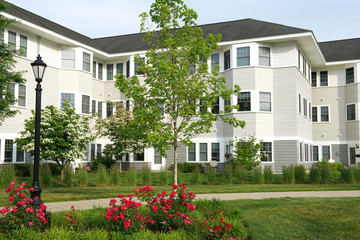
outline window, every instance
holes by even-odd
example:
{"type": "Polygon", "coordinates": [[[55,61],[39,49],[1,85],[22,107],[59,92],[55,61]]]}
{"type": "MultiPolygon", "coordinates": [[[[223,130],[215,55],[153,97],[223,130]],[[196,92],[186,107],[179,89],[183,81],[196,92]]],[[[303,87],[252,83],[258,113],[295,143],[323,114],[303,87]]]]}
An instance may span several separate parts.
{"type": "Polygon", "coordinates": [[[351,68],[346,69],[346,84],[349,84],[354,83],[354,69],[353,67],[351,68]]]}
{"type": "Polygon", "coordinates": [[[238,95],[238,99],[239,111],[251,111],[251,97],[250,92],[242,92],[238,95]]]}
{"type": "Polygon", "coordinates": [[[207,161],[207,143],[200,143],[200,161],[207,161]]]}
{"type": "Polygon", "coordinates": [[[96,146],[95,144],[91,144],[91,161],[92,161],[96,158],[95,154],[96,146]]]}
{"type": "Polygon", "coordinates": [[[106,114],[107,118],[108,118],[113,115],[113,103],[111,102],[107,102],[106,107],[107,105],[107,116],[106,114]]]}
{"type": "Polygon", "coordinates": [[[328,72],[326,71],[321,71],[320,74],[320,86],[328,86],[328,72]]]}
{"type": "Polygon", "coordinates": [[[269,92],[260,92],[260,111],[271,111],[271,93],[269,92]]]}
{"type": "Polygon", "coordinates": [[[211,150],[212,148],[211,153],[211,160],[214,161],[220,161],[219,143],[212,143],[211,146],[212,147],[211,150]]]}
{"type": "Polygon", "coordinates": [[[123,74],[123,63],[117,63],[116,66],[116,74],[120,74],[119,73],[123,74]]]}
{"type": "Polygon", "coordinates": [[[312,122],[318,122],[318,120],[317,107],[312,107],[312,122]]]}
{"type": "Polygon", "coordinates": [[[25,107],[26,105],[26,87],[27,86],[19,84],[21,85],[18,85],[18,98],[17,102],[18,106],[20,106],[25,107]]]}
{"type": "Polygon", "coordinates": [[[299,109],[299,113],[301,113],[301,94],[299,94],[299,100],[298,98],[299,102],[298,100],[299,103],[299,107],[298,105],[299,109]]]}
{"type": "Polygon", "coordinates": [[[307,115],[307,99],[303,98],[303,113],[306,118],[307,115]]]}
{"type": "Polygon", "coordinates": [[[17,148],[16,151],[16,162],[18,163],[25,162],[25,152],[19,148],[17,148]]]}
{"type": "Polygon", "coordinates": [[[330,146],[322,146],[322,160],[329,160],[330,158],[330,146]]]}
{"type": "Polygon", "coordinates": [[[130,77],[130,61],[127,61],[126,64],[126,76],[127,78],[130,77]]]}
{"type": "Polygon", "coordinates": [[[270,48],[268,47],[259,47],[259,65],[262,66],[270,66],[270,48]]]}
{"type": "Polygon", "coordinates": [[[327,106],[321,106],[321,122],[329,122],[329,107],[327,106]]]}
{"type": "Polygon", "coordinates": [[[21,56],[26,57],[27,57],[27,37],[22,35],[20,35],[20,44],[21,56]]]}
{"type": "Polygon", "coordinates": [[[311,104],[309,101],[309,108],[308,106],[309,112],[309,119],[311,119],[312,112],[310,111],[312,111],[311,104]]]}
{"type": "Polygon", "coordinates": [[[61,67],[63,68],[74,69],[75,67],[75,52],[74,50],[70,50],[64,49],[62,50],[61,51],[61,67]]]}
{"type": "Polygon", "coordinates": [[[144,161],[144,151],[141,153],[135,153],[134,156],[134,161],[144,161]]]}
{"type": "Polygon", "coordinates": [[[138,58],[137,60],[136,58],[134,65],[134,69],[135,75],[141,75],[145,73],[143,71],[139,71],[138,68],[142,66],[142,64],[145,62],[145,58],[138,58]]]}
{"type": "Polygon", "coordinates": [[[249,66],[250,64],[250,47],[240,47],[242,48],[237,48],[237,66],[249,66]]]}
{"type": "Polygon", "coordinates": [[[224,99],[224,103],[225,111],[226,113],[230,113],[231,111],[230,107],[231,109],[231,100],[229,99],[225,100],[224,99]]]}
{"type": "Polygon", "coordinates": [[[347,121],[356,120],[355,104],[350,104],[348,105],[347,106],[347,121]]]}
{"type": "Polygon", "coordinates": [[[211,54],[211,69],[216,68],[218,71],[219,69],[219,55],[218,53],[216,54],[211,54]]]}
{"type": "Polygon", "coordinates": [[[102,102],[100,101],[98,101],[98,117],[101,118],[102,118],[102,102]]]}
{"type": "Polygon", "coordinates": [[[102,153],[102,145],[101,144],[97,144],[97,148],[96,151],[97,149],[96,154],[97,157],[101,157],[102,153]]]}
{"type": "Polygon", "coordinates": [[[92,100],[92,115],[95,116],[96,112],[96,100],[92,100]]]}
{"type": "Polygon", "coordinates": [[[93,61],[93,78],[96,78],[96,61],[93,61]]]}
{"type": "Polygon", "coordinates": [[[212,105],[212,109],[211,110],[213,114],[219,114],[220,107],[219,105],[220,101],[219,103],[219,97],[217,97],[215,101],[212,105]]]}
{"type": "Polygon", "coordinates": [[[307,64],[306,60],[303,56],[303,73],[306,77],[307,68],[306,70],[307,64]]]}
{"type": "Polygon", "coordinates": [[[70,103],[71,107],[74,107],[75,103],[75,94],[71,93],[61,93],[61,104],[60,108],[63,109],[64,107],[65,100],[68,100],[70,103]]]}
{"type": "Polygon", "coordinates": [[[231,63],[230,58],[230,50],[229,50],[225,52],[224,53],[224,70],[226,70],[230,68],[231,66],[230,61],[231,63]]]}
{"type": "Polygon", "coordinates": [[[272,162],[272,142],[263,142],[262,145],[262,147],[260,151],[262,154],[266,154],[266,156],[261,158],[261,161],[264,162],[272,162]]]}
{"type": "Polygon", "coordinates": [[[305,154],[305,162],[308,162],[310,160],[308,159],[309,153],[308,148],[308,144],[304,144],[304,149],[305,147],[304,151],[305,150],[304,156],[305,154]]]}
{"type": "Polygon", "coordinates": [[[113,64],[107,64],[107,80],[113,80],[114,75],[113,72],[113,64]]]}
{"type": "Polygon", "coordinates": [[[351,164],[356,164],[356,152],[354,147],[350,147],[349,149],[350,163],[351,164]]]}
{"type": "Polygon", "coordinates": [[[298,50],[298,68],[300,71],[300,63],[301,55],[300,50],[298,50]]]}
{"type": "Polygon", "coordinates": [[[90,72],[90,54],[83,52],[83,70],[89,72],[90,72]]]}
{"type": "Polygon", "coordinates": [[[89,113],[90,111],[90,96],[84,95],[82,95],[82,113],[89,113]]]}
{"type": "Polygon", "coordinates": [[[4,162],[13,162],[13,140],[5,139],[5,151],[4,162]]]}
{"type": "Polygon", "coordinates": [[[191,147],[188,147],[188,161],[196,161],[196,144],[194,143],[193,142],[191,147]]]}
{"type": "Polygon", "coordinates": [[[102,80],[103,78],[103,65],[104,64],[100,63],[98,65],[98,79],[102,80]]]}
{"type": "Polygon", "coordinates": [[[11,51],[12,50],[16,50],[16,33],[11,31],[8,31],[8,45],[11,51]]]}
{"type": "Polygon", "coordinates": [[[312,72],[311,75],[311,79],[312,87],[317,87],[317,78],[316,80],[317,76],[317,73],[316,72],[312,72]]]}
{"type": "Polygon", "coordinates": [[[313,161],[317,161],[315,162],[319,161],[319,150],[318,146],[314,146],[312,147],[313,151],[312,150],[313,154],[313,161]]]}
{"type": "Polygon", "coordinates": [[[154,149],[154,164],[162,164],[162,158],[160,154],[160,153],[161,152],[156,149],[154,149]]]}
{"type": "Polygon", "coordinates": [[[300,158],[300,162],[304,161],[303,160],[303,155],[302,151],[303,147],[302,149],[302,144],[300,141],[299,148],[300,158]]]}

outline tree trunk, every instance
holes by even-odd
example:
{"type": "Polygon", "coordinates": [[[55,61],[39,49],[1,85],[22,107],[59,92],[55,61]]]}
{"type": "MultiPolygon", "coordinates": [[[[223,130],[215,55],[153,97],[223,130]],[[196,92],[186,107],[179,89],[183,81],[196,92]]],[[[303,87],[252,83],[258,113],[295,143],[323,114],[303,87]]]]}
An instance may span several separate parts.
{"type": "Polygon", "coordinates": [[[178,184],[177,180],[178,174],[177,162],[178,158],[178,148],[177,139],[175,139],[174,142],[174,147],[173,145],[174,149],[174,184],[176,185],[178,184]]]}
{"type": "Polygon", "coordinates": [[[64,177],[64,168],[62,168],[61,173],[61,179],[59,180],[63,181],[64,177]]]}

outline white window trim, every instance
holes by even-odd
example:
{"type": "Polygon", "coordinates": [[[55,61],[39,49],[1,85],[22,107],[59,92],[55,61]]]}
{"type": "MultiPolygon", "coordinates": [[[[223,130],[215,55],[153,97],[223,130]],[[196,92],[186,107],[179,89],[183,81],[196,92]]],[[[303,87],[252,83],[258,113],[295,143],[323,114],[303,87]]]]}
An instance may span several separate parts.
{"type": "Polygon", "coordinates": [[[345,121],[348,122],[353,122],[358,121],[358,113],[357,115],[358,111],[358,104],[354,102],[355,103],[348,103],[346,104],[346,108],[345,121]],[[348,105],[355,105],[355,119],[353,120],[348,120],[347,115],[348,111],[347,113],[347,109],[348,105]]]}
{"type": "Polygon", "coordinates": [[[324,123],[322,124],[330,123],[331,121],[331,114],[330,105],[322,105],[314,106],[313,104],[312,108],[315,107],[317,108],[317,121],[313,122],[314,123],[324,123]],[[321,121],[321,107],[328,107],[328,109],[329,121],[321,121]]]}

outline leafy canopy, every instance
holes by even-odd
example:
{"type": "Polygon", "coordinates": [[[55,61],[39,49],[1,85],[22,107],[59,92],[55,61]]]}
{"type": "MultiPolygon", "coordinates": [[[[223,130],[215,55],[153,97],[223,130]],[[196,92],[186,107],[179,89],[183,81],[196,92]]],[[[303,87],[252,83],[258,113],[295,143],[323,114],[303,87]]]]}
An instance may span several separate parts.
{"type": "Polygon", "coordinates": [[[259,141],[256,137],[252,136],[247,136],[249,137],[244,137],[237,139],[233,142],[234,144],[234,148],[235,148],[233,152],[234,154],[232,158],[231,157],[231,161],[235,166],[238,165],[245,167],[245,169],[249,171],[253,171],[261,162],[260,160],[262,157],[266,157],[266,154],[259,152],[262,148],[262,141],[259,141]]]}

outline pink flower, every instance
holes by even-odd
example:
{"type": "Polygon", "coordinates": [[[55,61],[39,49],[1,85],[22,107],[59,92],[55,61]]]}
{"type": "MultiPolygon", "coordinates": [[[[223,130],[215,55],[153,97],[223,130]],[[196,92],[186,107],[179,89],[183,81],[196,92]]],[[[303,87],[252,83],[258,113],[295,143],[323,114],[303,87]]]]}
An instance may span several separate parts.
{"type": "Polygon", "coordinates": [[[30,226],[34,225],[32,224],[34,223],[30,221],[28,224],[30,226]]]}
{"type": "Polygon", "coordinates": [[[219,208],[218,212],[222,212],[221,208],[220,210],[219,208]]]}
{"type": "Polygon", "coordinates": [[[155,212],[158,210],[158,207],[154,205],[151,205],[152,210],[155,212]]]}
{"type": "Polygon", "coordinates": [[[164,222],[159,222],[164,225],[165,224],[165,220],[164,222]]]}
{"type": "Polygon", "coordinates": [[[214,230],[212,229],[209,230],[210,232],[214,232],[214,230]]]}
{"type": "Polygon", "coordinates": [[[9,200],[11,204],[14,199],[14,196],[10,196],[9,199],[9,200]]]}
{"type": "Polygon", "coordinates": [[[178,187],[178,186],[174,184],[171,186],[175,189],[179,188],[178,187]]]}
{"type": "Polygon", "coordinates": [[[20,197],[21,195],[21,198],[23,198],[25,197],[25,193],[21,193],[20,197]]]}
{"type": "Polygon", "coordinates": [[[33,190],[35,189],[31,187],[29,190],[31,192],[35,191],[33,190]]]}

